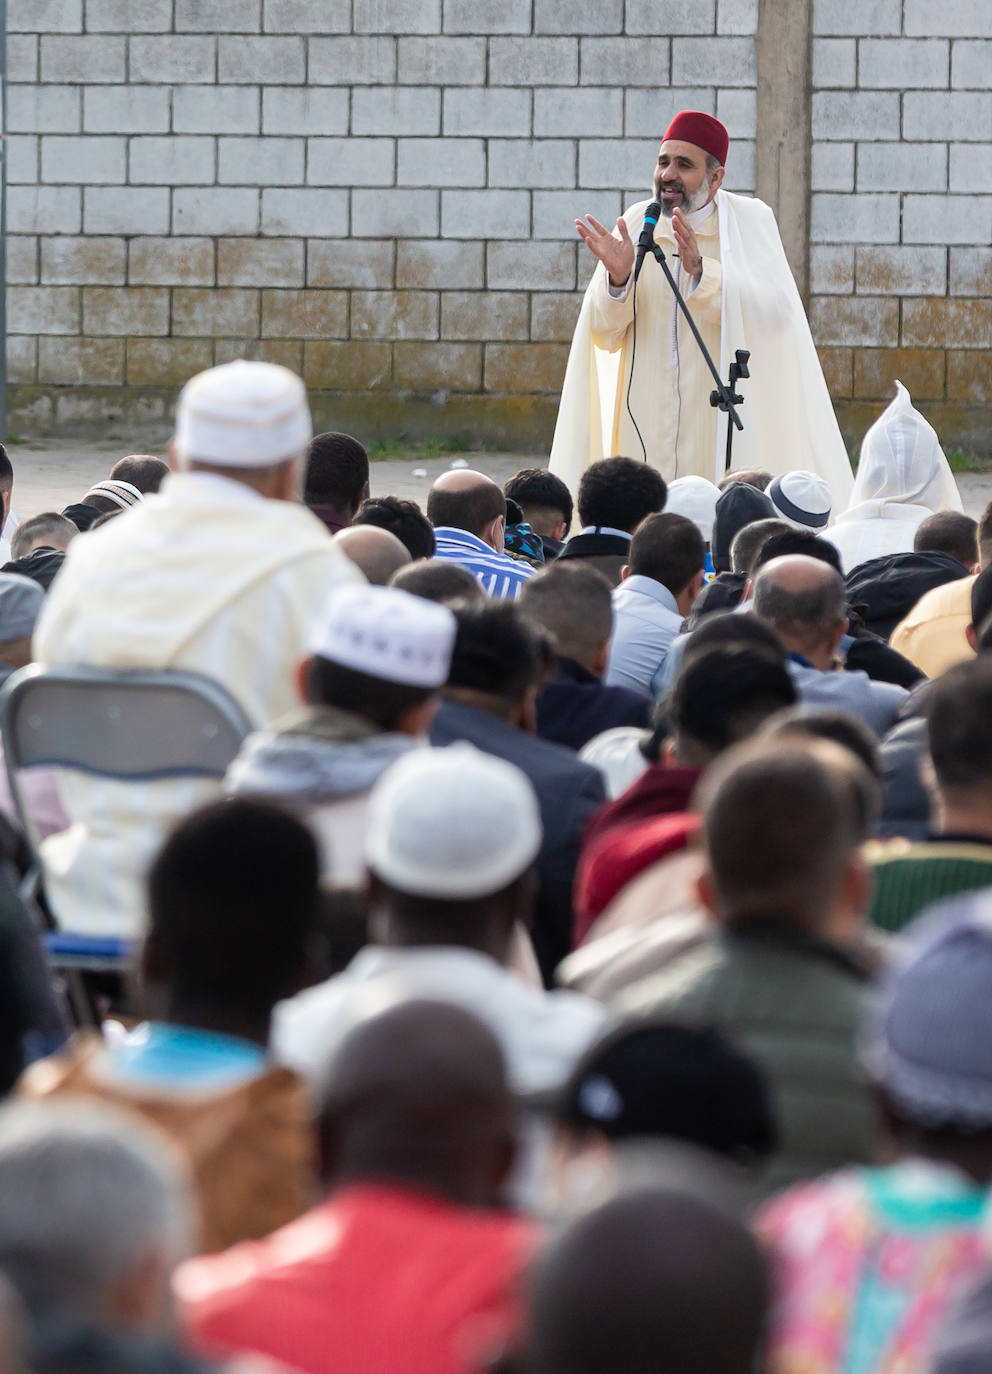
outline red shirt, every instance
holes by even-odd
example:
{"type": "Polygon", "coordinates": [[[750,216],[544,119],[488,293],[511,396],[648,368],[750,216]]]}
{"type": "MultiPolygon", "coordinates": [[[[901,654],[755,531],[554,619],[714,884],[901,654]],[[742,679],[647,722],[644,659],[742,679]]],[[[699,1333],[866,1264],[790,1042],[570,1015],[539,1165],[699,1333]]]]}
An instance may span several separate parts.
{"type": "Polygon", "coordinates": [[[534,1225],[509,1213],[461,1207],[437,1197],[378,1184],[349,1186],[264,1240],[237,1245],[223,1254],[192,1260],[179,1268],[174,1283],[194,1345],[209,1356],[223,1357],[237,1351],[256,1352],[310,1374],[469,1374],[480,1352],[518,1316],[517,1284],[537,1240],[534,1225]]]}

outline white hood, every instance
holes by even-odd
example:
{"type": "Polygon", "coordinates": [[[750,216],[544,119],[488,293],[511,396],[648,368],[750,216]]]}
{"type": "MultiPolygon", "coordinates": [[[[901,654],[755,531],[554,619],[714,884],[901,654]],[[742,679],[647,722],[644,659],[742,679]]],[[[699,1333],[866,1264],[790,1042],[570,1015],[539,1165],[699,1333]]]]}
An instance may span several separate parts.
{"type": "MultiPolygon", "coordinates": [[[[882,502],[925,507],[931,514],[944,509],[963,510],[956,483],[935,431],[922,414],[913,407],[909,392],[901,382],[896,381],[896,396],[876,422],[867,430],[862,443],[859,464],[851,497],[844,518],[861,518],[855,508],[869,502],[882,502]]],[[[879,511],[871,511],[864,514],[877,515],[879,511]]]]}

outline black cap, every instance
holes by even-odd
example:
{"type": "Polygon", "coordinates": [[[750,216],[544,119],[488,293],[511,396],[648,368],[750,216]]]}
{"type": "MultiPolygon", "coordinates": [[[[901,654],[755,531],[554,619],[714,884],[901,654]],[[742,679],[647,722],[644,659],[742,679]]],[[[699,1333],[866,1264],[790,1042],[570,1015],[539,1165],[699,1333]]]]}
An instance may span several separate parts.
{"type": "Polygon", "coordinates": [[[723,492],[716,503],[712,537],[712,556],[716,572],[731,570],[730,550],[733,539],[740,529],[758,520],[776,517],[777,513],[769,497],[763,492],[743,482],[734,482],[723,492]]]}

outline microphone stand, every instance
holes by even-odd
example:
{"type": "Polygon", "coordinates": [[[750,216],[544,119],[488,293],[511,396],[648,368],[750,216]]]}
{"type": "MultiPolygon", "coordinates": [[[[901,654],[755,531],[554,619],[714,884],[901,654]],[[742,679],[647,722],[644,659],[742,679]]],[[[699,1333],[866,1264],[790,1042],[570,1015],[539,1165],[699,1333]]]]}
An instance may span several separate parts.
{"type": "Polygon", "coordinates": [[[653,255],[663,271],[675,298],[677,306],[682,312],[715,382],[715,388],[710,397],[710,404],[727,413],[728,419],[726,470],[731,466],[733,427],[742,431],[743,425],[735,406],[742,404],[744,398],[734,390],[734,385],[739,378],[749,376],[747,365],[749,354],[746,350],[737,350],[735,363],[731,365],[729,386],[723,382],[708,350],[690,313],[685,300],[668,265],[665,253],[657,242],[653,241],[650,247],[653,255]]]}

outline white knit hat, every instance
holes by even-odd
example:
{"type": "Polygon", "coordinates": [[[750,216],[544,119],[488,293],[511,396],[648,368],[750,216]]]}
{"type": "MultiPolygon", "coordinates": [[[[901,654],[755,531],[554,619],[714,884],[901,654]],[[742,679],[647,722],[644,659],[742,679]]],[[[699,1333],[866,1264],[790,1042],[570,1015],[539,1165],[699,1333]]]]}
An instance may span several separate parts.
{"type": "Polygon", "coordinates": [[[542,827],[536,795],[527,777],[516,766],[462,743],[443,748],[413,750],[390,767],[370,792],[365,854],[368,867],[384,882],[406,894],[443,899],[470,899],[493,895],[521,876],[537,858],[542,842],[542,827]]]}
{"type": "Polygon", "coordinates": [[[436,688],[447,682],[457,623],[451,609],[395,588],[366,585],[348,585],[332,591],[323,613],[310,632],[307,647],[312,654],[376,678],[417,687],[436,688]]]}
{"type": "Polygon", "coordinates": [[[817,532],[825,528],[829,520],[832,507],[832,495],[830,487],[824,479],[807,470],[795,470],[774,478],[766,492],[775,508],[775,514],[797,528],[817,532]]]}
{"type": "Polygon", "coordinates": [[[668,513],[679,514],[693,521],[697,526],[705,543],[711,542],[716,506],[721,494],[719,488],[713,483],[699,475],[690,475],[675,480],[668,485],[664,511],[668,513]]]}
{"type": "Polygon", "coordinates": [[[287,368],[266,362],[238,360],[197,373],[182,389],[177,408],[175,443],[180,459],[233,467],[265,467],[303,454],[312,436],[312,424],[303,381],[287,368]]]}

